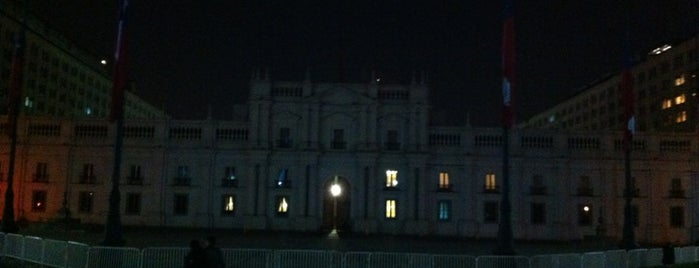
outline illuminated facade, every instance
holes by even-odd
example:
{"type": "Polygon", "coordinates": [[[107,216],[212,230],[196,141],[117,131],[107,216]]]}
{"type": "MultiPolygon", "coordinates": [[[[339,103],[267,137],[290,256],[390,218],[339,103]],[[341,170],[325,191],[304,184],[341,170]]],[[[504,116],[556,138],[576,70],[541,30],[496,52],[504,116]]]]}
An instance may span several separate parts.
{"type": "MultiPolygon", "coordinates": [[[[101,63],[101,59],[82,50],[74,44],[30,15],[25,22],[27,26],[23,76],[22,113],[27,115],[69,118],[104,118],[108,115],[111,98],[111,65],[101,63]]],[[[0,0],[0,49],[2,56],[0,60],[0,113],[4,114],[7,110],[7,87],[14,47],[15,34],[20,30],[20,21],[16,15],[22,13],[10,1],[0,0]]],[[[129,118],[166,118],[166,113],[127,91],[125,96],[124,117],[129,118]]]]}
{"type": "MultiPolygon", "coordinates": [[[[278,82],[257,75],[252,79],[246,119],[238,121],[214,121],[127,120],[125,128],[124,159],[121,168],[121,212],[124,225],[312,231],[336,229],[365,233],[428,235],[480,238],[496,238],[498,226],[502,167],[502,135],[500,129],[465,127],[434,127],[429,125],[428,87],[424,84],[395,85],[344,83],[278,82]]],[[[623,219],[624,168],[620,133],[599,131],[554,132],[549,130],[512,130],[511,164],[514,235],[516,239],[549,240],[570,240],[599,235],[620,238],[623,219]]],[[[64,201],[74,218],[84,223],[103,223],[106,217],[113,155],[114,127],[103,120],[80,119],[57,121],[29,117],[21,122],[16,179],[16,215],[36,222],[60,217],[64,201]]],[[[642,243],[691,242],[696,240],[697,201],[696,196],[699,145],[695,133],[654,135],[646,133],[637,135],[632,164],[636,196],[633,200],[637,239],[642,243]]],[[[3,137],[0,141],[0,172],[7,174],[8,140],[3,137]]]]}
{"type": "MultiPolygon", "coordinates": [[[[662,132],[693,132],[699,123],[697,108],[697,90],[699,86],[697,82],[697,67],[699,63],[699,40],[696,36],[677,44],[664,45],[650,51],[643,60],[636,64],[631,70],[634,81],[636,128],[639,131],[662,132]]],[[[624,130],[623,107],[620,88],[621,66],[618,73],[604,78],[581,90],[578,94],[531,118],[519,126],[523,128],[539,128],[563,130],[624,130]]]]}

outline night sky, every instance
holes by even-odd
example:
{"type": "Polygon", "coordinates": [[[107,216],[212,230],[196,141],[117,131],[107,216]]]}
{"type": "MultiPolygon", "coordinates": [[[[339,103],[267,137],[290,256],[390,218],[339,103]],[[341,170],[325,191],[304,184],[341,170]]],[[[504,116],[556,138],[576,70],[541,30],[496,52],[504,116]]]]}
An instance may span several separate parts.
{"type": "MultiPolygon", "coordinates": [[[[130,45],[130,77],[138,86],[136,94],[162,108],[178,119],[205,119],[209,104],[216,119],[230,119],[233,104],[246,102],[251,69],[258,67],[269,67],[273,79],[302,81],[306,69],[310,67],[312,79],[318,81],[368,82],[372,69],[387,82],[409,83],[413,72],[427,71],[431,87],[431,104],[440,124],[463,124],[468,113],[474,126],[497,126],[500,121],[501,95],[500,54],[502,23],[502,1],[473,1],[457,0],[411,1],[390,0],[382,1],[314,1],[228,0],[222,1],[132,0],[129,21],[130,45]]],[[[699,32],[699,0],[634,1],[630,9],[621,1],[597,0],[577,1],[515,0],[515,26],[517,45],[517,82],[514,97],[518,122],[571,96],[586,84],[608,73],[621,71],[625,37],[628,28],[633,54],[640,55],[661,44],[685,39],[699,32]]],[[[73,0],[47,1],[31,1],[32,12],[86,50],[111,59],[113,54],[119,1],[73,0]]]]}

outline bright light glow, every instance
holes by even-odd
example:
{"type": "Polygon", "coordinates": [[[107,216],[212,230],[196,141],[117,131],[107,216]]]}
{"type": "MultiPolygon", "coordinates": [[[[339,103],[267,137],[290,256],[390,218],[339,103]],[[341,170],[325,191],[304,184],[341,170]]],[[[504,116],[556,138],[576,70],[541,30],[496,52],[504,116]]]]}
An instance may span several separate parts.
{"type": "Polygon", "coordinates": [[[681,123],[687,121],[687,113],[686,111],[682,111],[678,113],[675,120],[677,124],[678,123],[681,123]]]}
{"type": "Polygon", "coordinates": [[[107,63],[108,62],[104,59],[103,59],[99,62],[103,65],[106,65],[107,63]]]}
{"type": "Polygon", "coordinates": [[[496,177],[494,173],[489,173],[487,174],[486,175],[485,186],[485,190],[497,190],[496,177]]]}
{"type": "Polygon", "coordinates": [[[342,190],[341,186],[337,184],[333,184],[330,188],[330,192],[333,197],[337,197],[341,195],[342,191],[342,190]]]}
{"type": "Polygon", "coordinates": [[[288,210],[288,205],[287,201],[285,197],[282,197],[279,203],[278,210],[276,210],[280,213],[286,213],[288,210]]]}
{"type": "Polygon", "coordinates": [[[590,211],[590,207],[586,205],[587,206],[583,206],[583,211],[588,212],[590,211]]]}
{"type": "Polygon", "coordinates": [[[686,80],[685,82],[685,76],[683,75],[681,75],[675,79],[675,86],[680,86],[684,84],[685,84],[686,80]]]}
{"type": "Polygon", "coordinates": [[[24,105],[25,107],[29,107],[29,108],[33,107],[33,102],[29,97],[25,97],[24,105]]]}
{"type": "Polygon", "coordinates": [[[654,49],[648,54],[658,55],[672,48],[671,45],[667,44],[666,44],[662,46],[654,49]]]}
{"type": "Polygon", "coordinates": [[[397,176],[397,171],[395,170],[386,170],[386,187],[396,187],[398,183],[397,176]]]}
{"type": "Polygon", "coordinates": [[[449,174],[448,172],[440,172],[439,175],[439,188],[442,189],[447,189],[450,187],[449,174]]]}
{"type": "Polygon", "coordinates": [[[686,99],[684,94],[682,94],[676,97],[675,98],[675,105],[684,103],[686,99]]]}
{"type": "Polygon", "coordinates": [[[85,113],[86,115],[90,115],[92,114],[92,110],[91,107],[86,107],[85,109],[85,113]]]}
{"type": "Polygon", "coordinates": [[[386,200],[386,218],[387,218],[391,219],[396,218],[396,200],[394,200],[388,199],[390,200],[386,200]]]}
{"type": "Polygon", "coordinates": [[[234,205],[234,201],[233,196],[229,196],[226,201],[226,204],[224,209],[226,212],[230,212],[234,211],[235,206],[234,205]]]}
{"type": "Polygon", "coordinates": [[[554,115],[550,115],[548,118],[549,123],[552,123],[556,121],[556,116],[554,115]]]}
{"type": "Polygon", "coordinates": [[[664,101],[663,99],[662,105],[662,109],[666,109],[672,107],[672,100],[670,99],[665,99],[664,101]]]}

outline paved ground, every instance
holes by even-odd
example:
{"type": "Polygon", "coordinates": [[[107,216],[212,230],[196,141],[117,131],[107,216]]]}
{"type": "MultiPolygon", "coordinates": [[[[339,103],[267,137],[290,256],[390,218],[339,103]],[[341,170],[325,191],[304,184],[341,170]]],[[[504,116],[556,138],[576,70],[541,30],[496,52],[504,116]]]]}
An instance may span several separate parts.
{"type": "MultiPolygon", "coordinates": [[[[127,246],[139,248],[150,247],[187,247],[191,239],[201,239],[213,234],[218,240],[221,248],[281,249],[297,249],[349,251],[371,251],[446,254],[485,255],[491,254],[496,245],[496,240],[479,240],[445,237],[425,237],[345,235],[338,237],[333,237],[326,234],[308,233],[262,232],[245,232],[237,230],[222,230],[192,229],[124,228],[123,234],[127,246]]],[[[519,255],[530,255],[560,253],[600,251],[612,249],[616,249],[616,241],[590,241],[539,242],[527,241],[515,241],[514,248],[519,255]]],[[[99,245],[104,237],[100,229],[81,228],[70,230],[50,225],[35,225],[20,230],[21,234],[61,240],[67,240],[81,242],[91,245],[99,245]]]]}

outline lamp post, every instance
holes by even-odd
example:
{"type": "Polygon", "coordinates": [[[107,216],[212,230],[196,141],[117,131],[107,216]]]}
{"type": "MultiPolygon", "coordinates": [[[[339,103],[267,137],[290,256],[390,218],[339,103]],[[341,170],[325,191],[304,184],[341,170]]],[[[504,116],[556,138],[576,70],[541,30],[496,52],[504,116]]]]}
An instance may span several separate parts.
{"type": "Polygon", "coordinates": [[[333,196],[333,228],[331,232],[331,235],[337,235],[337,198],[341,195],[342,191],[342,187],[336,182],[330,187],[330,191],[332,198],[333,196]]]}

